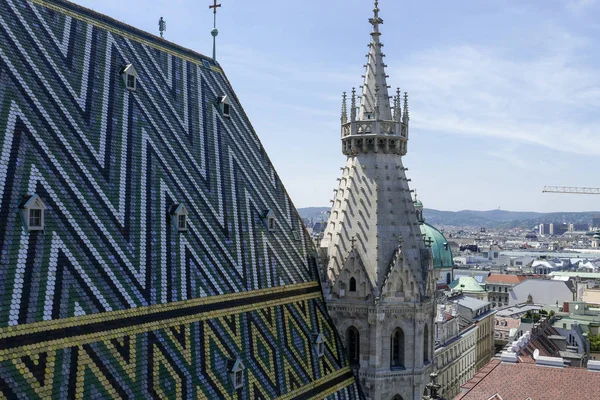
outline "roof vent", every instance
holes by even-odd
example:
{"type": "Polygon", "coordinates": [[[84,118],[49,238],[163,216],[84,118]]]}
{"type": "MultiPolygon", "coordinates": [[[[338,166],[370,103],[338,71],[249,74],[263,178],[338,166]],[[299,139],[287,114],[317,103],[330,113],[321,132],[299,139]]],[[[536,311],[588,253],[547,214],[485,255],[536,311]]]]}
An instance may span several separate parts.
{"type": "Polygon", "coordinates": [[[538,356],[536,360],[536,365],[541,366],[545,366],[559,368],[563,368],[564,366],[564,360],[560,357],[556,357],[538,356]]]}
{"type": "Polygon", "coordinates": [[[587,364],[588,370],[591,371],[600,372],[600,360],[589,360],[587,364]]]}
{"type": "Polygon", "coordinates": [[[501,355],[501,362],[512,363],[517,363],[518,359],[517,354],[511,351],[503,351],[501,355]]]}

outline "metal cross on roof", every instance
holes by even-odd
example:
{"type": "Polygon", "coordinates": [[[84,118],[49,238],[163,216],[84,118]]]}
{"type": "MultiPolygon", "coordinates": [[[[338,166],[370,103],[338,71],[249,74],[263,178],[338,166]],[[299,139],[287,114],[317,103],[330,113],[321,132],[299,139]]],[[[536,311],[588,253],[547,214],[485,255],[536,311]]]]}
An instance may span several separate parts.
{"type": "Polygon", "coordinates": [[[213,9],[213,13],[216,14],[217,12],[217,8],[222,6],[221,4],[217,4],[217,0],[212,0],[214,1],[213,5],[209,5],[209,9],[213,9]]]}
{"type": "Polygon", "coordinates": [[[211,32],[211,34],[213,38],[213,58],[216,62],[216,36],[218,35],[218,31],[216,27],[216,20],[217,8],[222,7],[222,5],[221,4],[217,4],[217,0],[213,0],[213,5],[209,5],[209,9],[213,9],[214,19],[214,24],[213,29],[211,32]]]}
{"type": "Polygon", "coordinates": [[[355,247],[355,243],[356,239],[355,236],[352,236],[351,241],[351,248],[354,249],[355,247]]]}
{"type": "Polygon", "coordinates": [[[425,244],[428,246],[426,247],[431,247],[432,245],[433,240],[429,237],[428,236],[426,240],[425,238],[425,244]]]}

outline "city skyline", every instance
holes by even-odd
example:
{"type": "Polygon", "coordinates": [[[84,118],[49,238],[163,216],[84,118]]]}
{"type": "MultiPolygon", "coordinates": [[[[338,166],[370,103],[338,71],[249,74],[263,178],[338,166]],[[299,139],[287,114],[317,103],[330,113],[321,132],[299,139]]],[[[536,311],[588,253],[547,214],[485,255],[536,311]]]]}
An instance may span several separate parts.
{"type": "MultiPolygon", "coordinates": [[[[599,29],[593,18],[599,13],[596,0],[519,3],[514,1],[483,5],[474,2],[444,3],[395,2],[384,0],[380,4],[389,84],[408,92],[411,117],[410,141],[405,159],[411,184],[427,207],[445,210],[478,209],[502,209],[520,211],[587,211],[599,209],[595,196],[541,194],[542,185],[599,186],[592,177],[592,161],[600,152],[600,146],[592,144],[598,121],[593,110],[600,102],[597,48],[592,39],[599,29]]],[[[271,0],[252,3],[222,0],[218,16],[217,58],[235,87],[259,137],[297,207],[328,206],[343,161],[339,133],[341,93],[362,85],[363,63],[360,50],[366,54],[370,28],[366,18],[373,6],[371,1],[289,2],[282,4],[271,0]]],[[[166,39],[209,56],[212,52],[212,16],[207,2],[178,1],[128,2],[81,0],[75,2],[157,35],[159,16],[167,21],[166,39]]]]}

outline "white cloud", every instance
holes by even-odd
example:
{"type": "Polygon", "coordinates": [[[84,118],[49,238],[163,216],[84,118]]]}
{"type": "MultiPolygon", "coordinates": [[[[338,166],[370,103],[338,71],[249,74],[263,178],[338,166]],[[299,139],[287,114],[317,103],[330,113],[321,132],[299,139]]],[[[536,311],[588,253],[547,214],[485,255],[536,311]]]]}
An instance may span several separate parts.
{"type": "Polygon", "coordinates": [[[566,9],[571,12],[575,14],[580,14],[592,7],[597,3],[597,0],[568,0],[566,3],[566,9]]]}
{"type": "Polygon", "coordinates": [[[579,54],[584,53],[590,45],[590,41],[553,27],[541,32],[534,39],[525,39],[518,46],[521,51],[505,54],[502,49],[482,48],[471,45],[454,46],[448,48],[428,50],[410,55],[404,63],[389,62],[403,66],[390,73],[410,83],[412,109],[411,118],[418,129],[458,134],[501,138],[513,141],[535,144],[561,151],[581,154],[600,155],[600,143],[597,139],[600,133],[600,119],[596,111],[600,106],[600,74],[597,69],[579,62],[579,54]]]}

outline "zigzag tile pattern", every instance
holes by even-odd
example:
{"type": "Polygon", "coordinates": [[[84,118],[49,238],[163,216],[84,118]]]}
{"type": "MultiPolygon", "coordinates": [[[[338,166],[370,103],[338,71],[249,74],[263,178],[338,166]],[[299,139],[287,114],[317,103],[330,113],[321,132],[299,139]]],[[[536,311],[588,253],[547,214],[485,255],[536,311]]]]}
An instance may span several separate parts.
{"type": "Polygon", "coordinates": [[[0,398],[258,398],[327,396],[332,399],[356,399],[360,395],[322,301],[316,268],[315,251],[297,213],[222,70],[210,59],[63,0],[3,0],[0,4],[0,398]],[[38,194],[46,205],[44,230],[28,232],[21,221],[19,205],[26,194],[38,194]],[[227,372],[227,362],[239,357],[247,367],[244,388],[234,391],[227,372]],[[172,223],[168,208],[182,202],[188,210],[188,230],[180,233],[172,223]],[[126,90],[118,71],[131,62],[138,74],[136,91],[126,90]],[[316,331],[327,336],[325,356],[318,357],[310,339],[316,331]],[[226,94],[231,102],[231,117],[222,116],[215,100],[226,94]],[[204,299],[224,299],[220,306],[189,305],[204,299]],[[275,230],[269,231],[263,216],[268,209],[275,218],[275,230]],[[265,303],[252,303],[263,296],[265,303]]]}

